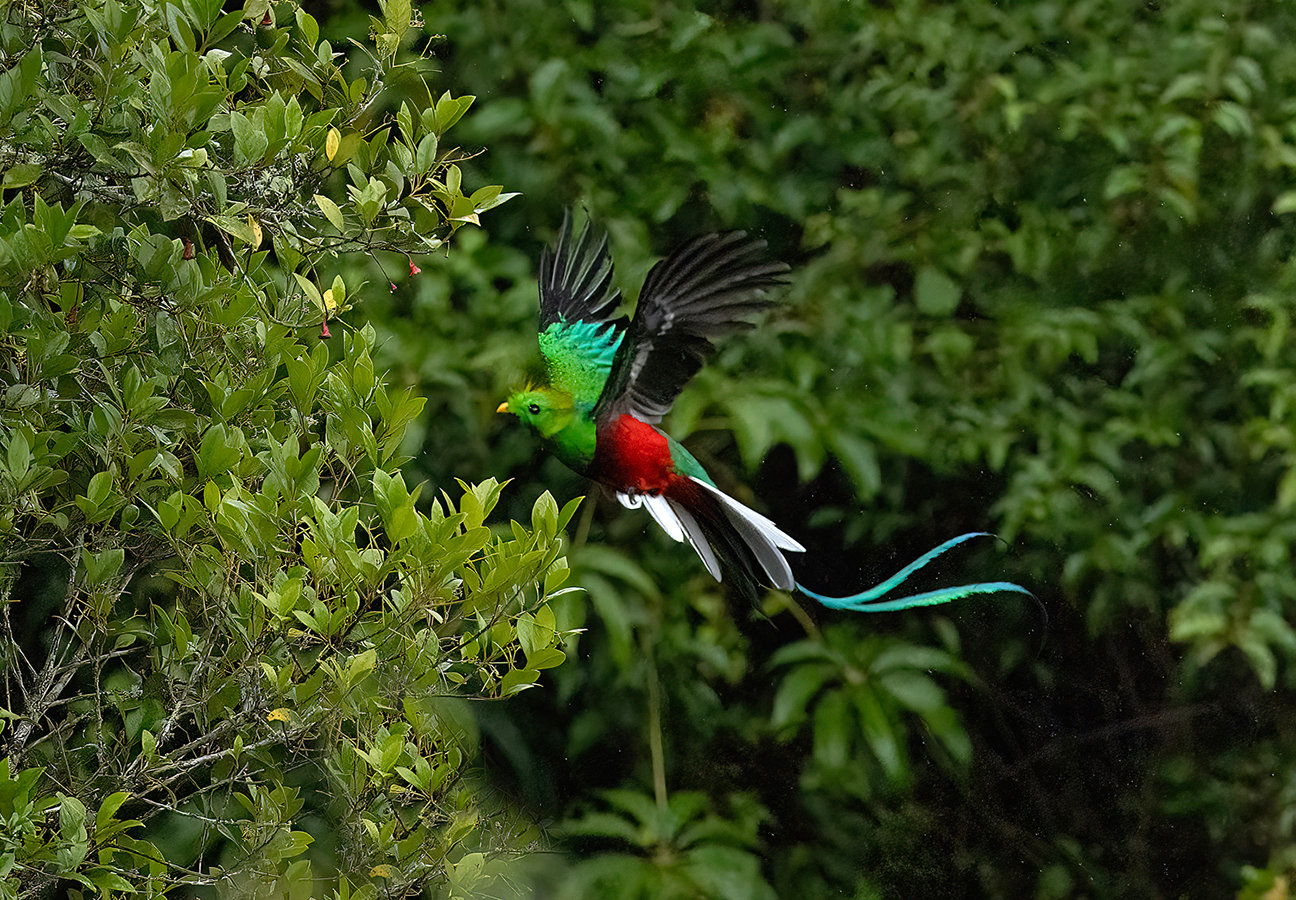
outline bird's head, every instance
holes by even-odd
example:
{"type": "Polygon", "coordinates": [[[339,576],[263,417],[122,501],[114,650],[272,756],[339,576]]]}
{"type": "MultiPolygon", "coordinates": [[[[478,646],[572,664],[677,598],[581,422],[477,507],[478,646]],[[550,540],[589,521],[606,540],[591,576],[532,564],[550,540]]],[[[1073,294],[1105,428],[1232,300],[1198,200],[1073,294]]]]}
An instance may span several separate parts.
{"type": "Polygon", "coordinates": [[[571,395],[550,387],[534,387],[528,386],[511,394],[509,398],[497,408],[497,412],[512,414],[545,437],[549,437],[566,426],[571,420],[574,413],[574,405],[571,395]]]}

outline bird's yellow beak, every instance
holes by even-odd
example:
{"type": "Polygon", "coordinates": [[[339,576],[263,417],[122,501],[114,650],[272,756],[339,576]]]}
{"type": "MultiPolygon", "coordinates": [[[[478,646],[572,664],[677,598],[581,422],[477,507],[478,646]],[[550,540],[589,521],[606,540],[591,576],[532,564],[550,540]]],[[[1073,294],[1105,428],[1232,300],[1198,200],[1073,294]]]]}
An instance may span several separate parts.
{"type": "Polygon", "coordinates": [[[497,413],[508,413],[508,402],[504,401],[498,406],[496,410],[497,413]]]}

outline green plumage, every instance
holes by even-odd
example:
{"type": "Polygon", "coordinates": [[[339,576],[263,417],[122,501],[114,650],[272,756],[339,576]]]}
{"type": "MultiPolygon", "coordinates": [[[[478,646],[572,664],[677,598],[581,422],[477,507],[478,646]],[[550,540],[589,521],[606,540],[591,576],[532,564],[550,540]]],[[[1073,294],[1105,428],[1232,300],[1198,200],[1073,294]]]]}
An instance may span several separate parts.
{"type": "Polygon", "coordinates": [[[527,388],[513,393],[497,411],[512,413],[543,437],[551,449],[566,465],[583,474],[594,457],[597,439],[597,427],[587,408],[582,409],[569,392],[549,386],[527,388]]]}
{"type": "Polygon", "coordinates": [[[670,436],[666,435],[672,461],[676,471],[682,475],[696,478],[715,487],[714,482],[696,458],[680,443],[670,436]]]}
{"type": "Polygon", "coordinates": [[[539,333],[539,346],[546,363],[551,386],[570,395],[576,404],[587,411],[592,409],[602,392],[610,372],[615,354],[621,343],[623,336],[612,323],[578,321],[569,322],[561,318],[539,333]]]}

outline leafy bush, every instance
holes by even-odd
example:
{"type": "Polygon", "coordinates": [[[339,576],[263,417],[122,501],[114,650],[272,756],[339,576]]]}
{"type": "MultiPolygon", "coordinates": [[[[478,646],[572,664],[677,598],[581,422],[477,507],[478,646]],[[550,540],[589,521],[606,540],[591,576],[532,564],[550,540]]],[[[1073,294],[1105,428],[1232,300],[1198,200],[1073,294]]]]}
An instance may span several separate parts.
{"type": "Polygon", "coordinates": [[[341,318],[365,287],[338,274],[339,259],[358,252],[426,253],[508,196],[489,186],[465,196],[455,150],[441,143],[473,99],[423,91],[381,118],[374,108],[394,75],[422,84],[400,45],[414,34],[408,2],[391,1],[350,64],[303,9],[255,1],[233,13],[208,0],[149,3],[8,3],[0,30],[0,157],[7,200],[0,214],[0,657],[5,677],[0,796],[0,897],[220,890],[306,896],[329,890],[398,896],[425,886],[469,891],[487,855],[516,843],[467,771],[478,744],[465,699],[512,696],[564,659],[554,606],[567,572],[560,534],[576,508],[541,495],[525,524],[497,533],[485,524],[502,493],[494,479],[418,501],[399,471],[406,433],[424,401],[375,372],[375,330],[341,318]]]}

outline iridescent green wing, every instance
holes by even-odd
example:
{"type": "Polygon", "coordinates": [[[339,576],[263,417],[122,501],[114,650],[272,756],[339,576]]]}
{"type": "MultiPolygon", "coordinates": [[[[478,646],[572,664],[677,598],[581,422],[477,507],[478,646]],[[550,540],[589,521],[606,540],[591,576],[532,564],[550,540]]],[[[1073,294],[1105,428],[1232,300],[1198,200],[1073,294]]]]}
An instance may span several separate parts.
{"type": "Polygon", "coordinates": [[[620,303],[620,292],[612,286],[612,263],[608,253],[606,235],[596,231],[588,220],[578,237],[573,235],[572,216],[567,212],[556,244],[546,249],[541,257],[539,281],[540,299],[540,350],[545,359],[551,385],[572,395],[578,405],[588,409],[594,405],[602,391],[621,341],[626,318],[615,316],[620,303]]]}

